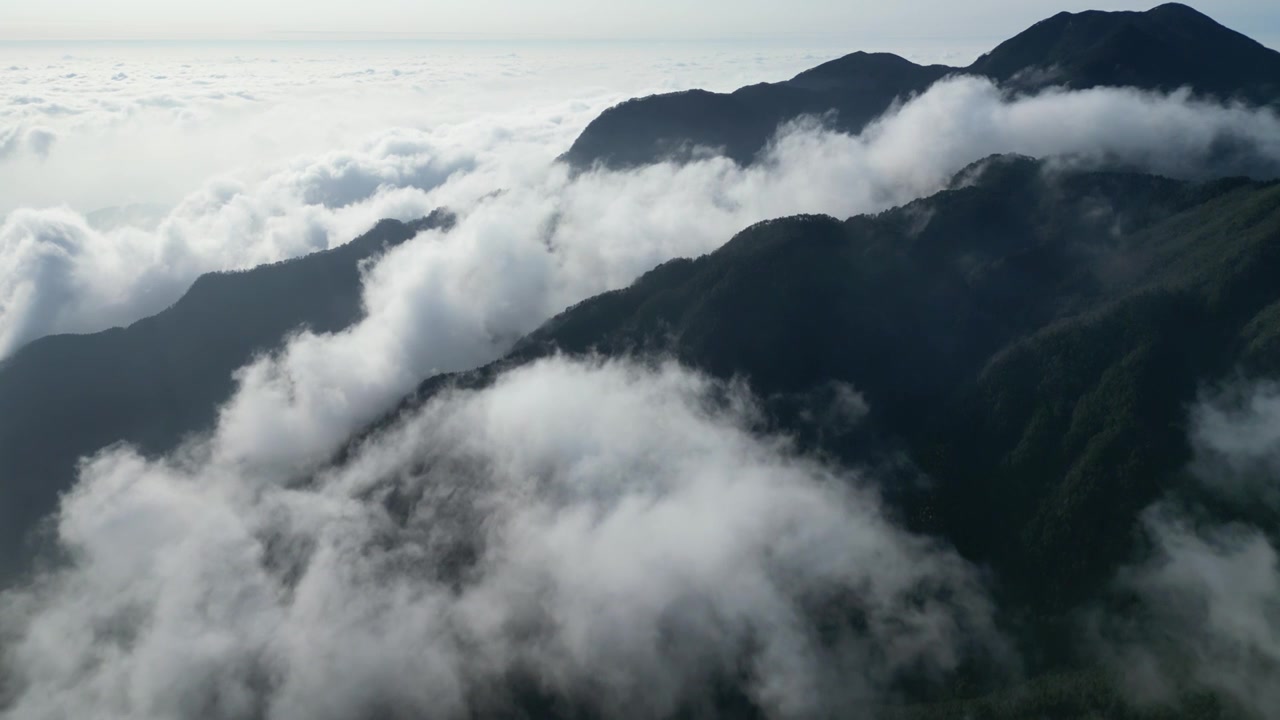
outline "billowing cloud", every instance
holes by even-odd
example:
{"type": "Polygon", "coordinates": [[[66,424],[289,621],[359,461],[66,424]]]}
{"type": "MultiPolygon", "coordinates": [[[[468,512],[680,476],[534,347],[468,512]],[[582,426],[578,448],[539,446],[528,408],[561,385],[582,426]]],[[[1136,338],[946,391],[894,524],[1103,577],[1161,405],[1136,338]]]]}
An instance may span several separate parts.
{"type": "Polygon", "coordinates": [[[1189,498],[1168,498],[1145,512],[1142,524],[1151,545],[1151,557],[1122,571],[1118,586],[1139,600],[1138,610],[1121,620],[1104,618],[1104,652],[1114,663],[1136,698],[1157,702],[1174,702],[1189,688],[1219,691],[1256,718],[1280,718],[1280,560],[1276,522],[1280,517],[1280,451],[1280,385],[1266,382],[1234,385],[1204,398],[1192,412],[1196,489],[1189,498]],[[1230,523],[1215,519],[1225,507],[1239,520],[1230,523]]]}
{"type": "Polygon", "coordinates": [[[346,462],[294,485],[272,484],[200,453],[151,462],[126,449],[112,449],[85,463],[82,484],[63,502],[56,533],[73,560],[32,587],[3,595],[0,618],[15,717],[241,718],[464,717],[474,711],[501,714],[547,702],[623,717],[663,717],[679,709],[710,712],[738,690],[774,718],[815,717],[886,701],[902,677],[937,677],[974,653],[1004,652],[976,572],[951,551],[894,527],[860,478],[795,455],[785,440],[752,433],[757,411],[742,387],[717,383],[678,367],[553,358],[507,373],[486,390],[447,392],[356,450],[346,462]]]}
{"type": "Polygon", "coordinates": [[[53,212],[46,227],[28,213],[14,213],[0,233],[5,244],[44,256],[54,244],[65,259],[45,276],[55,288],[14,290],[37,275],[0,275],[0,298],[6,298],[0,354],[48,332],[81,331],[132,320],[167,305],[200,272],[276,260],[346,240],[382,215],[400,218],[442,206],[483,218],[506,214],[494,227],[512,247],[534,242],[552,252],[552,262],[518,269],[521,277],[542,270],[563,274],[531,281],[547,291],[538,298],[504,299],[530,308],[529,317],[488,334],[505,338],[519,335],[567,304],[626,283],[662,259],[706,252],[751,222],[803,211],[843,216],[876,211],[937,191],[962,167],[993,152],[1017,152],[1091,166],[1116,165],[1193,178],[1230,174],[1273,175],[1280,166],[1280,120],[1273,112],[1198,102],[1184,93],[1161,95],[1110,88],[1008,99],[987,80],[956,77],[891,111],[857,137],[831,132],[814,121],[785,126],[760,163],[744,170],[716,156],[683,166],[661,164],[630,172],[591,172],[573,178],[551,162],[595,111],[584,105],[563,105],[536,113],[421,131],[404,129],[378,135],[353,152],[332,152],[298,161],[256,178],[213,182],[184,201],[150,236],[131,229],[67,242],[64,217],[53,212]],[[61,302],[64,307],[36,307],[21,297],[61,302]],[[127,278],[112,276],[120,266],[133,269],[127,278]]]}

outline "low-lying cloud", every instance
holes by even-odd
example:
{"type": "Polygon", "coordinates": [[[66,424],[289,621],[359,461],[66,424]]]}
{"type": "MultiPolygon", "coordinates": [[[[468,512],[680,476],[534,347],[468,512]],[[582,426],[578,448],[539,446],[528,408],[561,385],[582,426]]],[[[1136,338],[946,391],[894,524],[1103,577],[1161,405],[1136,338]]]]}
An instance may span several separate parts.
{"type": "Polygon", "coordinates": [[[535,709],[540,703],[624,717],[666,717],[679,710],[711,715],[729,712],[734,691],[778,718],[825,717],[886,702],[903,676],[936,678],[969,657],[1002,653],[989,601],[973,568],[942,546],[894,527],[859,477],[795,455],[785,440],[752,433],[757,411],[742,387],[718,383],[678,367],[553,358],[507,373],[486,390],[445,392],[387,432],[367,441],[344,463],[297,485],[264,485],[222,463],[180,455],[151,463],[124,449],[111,450],[85,463],[82,484],[64,500],[56,530],[72,562],[30,588],[2,596],[0,636],[8,639],[4,662],[14,717],[244,718],[461,717],[535,709]]]}
{"type": "Polygon", "coordinates": [[[1170,497],[1145,512],[1142,524],[1151,545],[1151,557],[1122,571],[1118,587],[1140,601],[1137,612],[1107,623],[1104,648],[1137,699],[1166,703],[1178,701],[1189,688],[1223,693],[1253,718],[1280,718],[1280,556],[1277,552],[1280,500],[1276,483],[1280,475],[1280,386],[1270,382],[1232,385],[1203,399],[1192,412],[1195,489],[1189,497],[1170,497]],[[1223,508],[1239,519],[1229,523],[1218,519],[1223,508]]]}

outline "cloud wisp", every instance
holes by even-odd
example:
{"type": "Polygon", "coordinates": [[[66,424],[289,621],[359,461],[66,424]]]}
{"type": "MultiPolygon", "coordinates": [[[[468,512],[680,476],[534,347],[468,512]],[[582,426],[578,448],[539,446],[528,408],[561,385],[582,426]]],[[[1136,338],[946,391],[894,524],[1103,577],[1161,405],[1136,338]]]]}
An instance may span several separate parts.
{"type": "Polygon", "coordinates": [[[1253,718],[1280,718],[1280,539],[1276,532],[1280,503],[1276,482],[1280,475],[1280,386],[1270,382],[1238,383],[1204,397],[1192,411],[1192,440],[1196,456],[1191,470],[1197,485],[1188,497],[1169,497],[1146,510],[1142,525],[1150,544],[1150,557],[1121,571],[1117,588],[1139,600],[1139,612],[1104,621],[1101,649],[1126,680],[1133,696],[1147,702],[1174,703],[1190,688],[1223,693],[1253,718]],[[1239,520],[1222,521],[1223,508],[1239,520]]]}

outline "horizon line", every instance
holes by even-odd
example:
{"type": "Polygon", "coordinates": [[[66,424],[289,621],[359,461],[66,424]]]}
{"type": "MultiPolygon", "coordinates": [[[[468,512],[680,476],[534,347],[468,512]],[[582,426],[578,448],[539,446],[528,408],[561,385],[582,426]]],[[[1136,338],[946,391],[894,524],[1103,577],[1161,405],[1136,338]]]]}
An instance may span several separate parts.
{"type": "Polygon", "coordinates": [[[85,37],[65,36],[29,37],[0,35],[0,43],[13,44],[58,43],[135,43],[304,42],[343,41],[426,42],[433,41],[520,42],[575,42],[592,43],[601,42],[634,43],[639,42],[718,43],[779,40],[784,41],[924,42],[931,43],[954,42],[989,42],[993,37],[982,35],[887,35],[865,36],[841,32],[766,32],[710,36],[682,35],[618,36],[614,35],[578,36],[535,33],[521,34],[491,34],[475,32],[429,32],[314,30],[280,30],[247,35],[171,36],[150,35],[138,36],[93,36],[85,37]]]}

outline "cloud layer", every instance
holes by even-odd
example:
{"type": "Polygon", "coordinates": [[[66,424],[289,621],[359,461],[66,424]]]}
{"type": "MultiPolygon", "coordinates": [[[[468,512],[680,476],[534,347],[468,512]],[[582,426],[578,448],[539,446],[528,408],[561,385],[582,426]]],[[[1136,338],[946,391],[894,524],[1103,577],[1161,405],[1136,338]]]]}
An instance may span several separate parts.
{"type": "Polygon", "coordinates": [[[630,95],[695,87],[729,89],[762,79],[782,79],[840,53],[837,48],[635,45],[609,48],[586,44],[512,43],[341,43],[269,43],[20,45],[0,50],[0,214],[19,208],[67,204],[79,211],[139,203],[174,204],[213,175],[272,166],[287,158],[349,147],[389,127],[428,130],[489,115],[516,112],[573,101],[601,109],[630,95]]]}
{"type": "Polygon", "coordinates": [[[930,677],[953,668],[973,651],[1001,652],[989,602],[974,571],[952,552],[893,527],[859,479],[794,455],[784,439],[755,436],[753,402],[740,387],[721,385],[677,367],[551,359],[511,372],[486,391],[448,392],[355,452],[349,461],[296,486],[264,485],[217,462],[146,461],[123,449],[91,459],[58,517],[58,532],[73,562],[30,589],[5,595],[0,610],[16,717],[242,718],[463,717],[474,711],[503,714],[541,701],[624,717],[664,717],[677,710],[712,711],[728,689],[738,689],[774,717],[821,717],[838,708],[882,703],[905,672],[930,677]]]}

